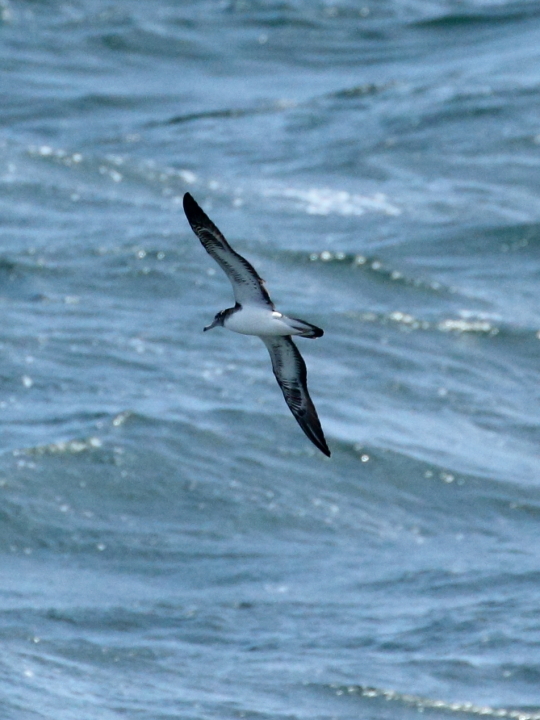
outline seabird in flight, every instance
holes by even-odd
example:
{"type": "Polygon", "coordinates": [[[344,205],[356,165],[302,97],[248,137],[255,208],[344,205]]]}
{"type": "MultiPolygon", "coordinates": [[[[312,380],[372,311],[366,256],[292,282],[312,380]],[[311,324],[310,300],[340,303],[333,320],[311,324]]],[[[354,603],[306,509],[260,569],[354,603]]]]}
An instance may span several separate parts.
{"type": "Polygon", "coordinates": [[[323,330],[302,320],[288,317],[277,311],[258,273],[246,259],[234,251],[222,234],[188,192],[183,197],[183,206],[188,222],[205,249],[224,271],[231,282],[236,303],[234,307],[217,313],[212,323],[203,329],[207,331],[217,326],[222,326],[237,333],[259,336],[269,351],[274,374],[292,413],[305,434],[317,448],[326,455],[330,454],[318,416],[307,389],[307,373],[305,363],[291,336],[296,335],[308,338],[315,338],[323,336],[323,330]]]}

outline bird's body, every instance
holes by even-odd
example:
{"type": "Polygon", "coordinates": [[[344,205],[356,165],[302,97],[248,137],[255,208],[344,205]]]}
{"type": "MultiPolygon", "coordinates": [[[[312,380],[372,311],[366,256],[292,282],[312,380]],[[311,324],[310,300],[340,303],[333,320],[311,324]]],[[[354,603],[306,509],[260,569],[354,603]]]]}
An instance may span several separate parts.
{"type": "Polygon", "coordinates": [[[249,335],[274,335],[283,336],[290,335],[291,331],[287,323],[283,321],[283,317],[281,313],[255,305],[249,305],[246,307],[240,307],[229,314],[224,321],[224,327],[234,332],[249,335]]]}
{"type": "Polygon", "coordinates": [[[225,328],[241,334],[262,336],[287,336],[296,335],[314,337],[305,333],[313,333],[312,326],[295,319],[288,317],[277,311],[257,305],[249,305],[232,308],[230,313],[226,315],[223,324],[225,328]]]}
{"type": "Polygon", "coordinates": [[[236,303],[234,307],[219,312],[205,331],[217,326],[242,334],[260,336],[269,351],[274,373],[288,406],[305,434],[325,455],[330,456],[318,416],[307,389],[307,372],[303,358],[291,338],[292,335],[310,338],[322,337],[323,333],[321,329],[305,321],[284,315],[276,310],[260,276],[247,260],[233,250],[221,233],[190,195],[186,193],[184,197],[184,211],[193,230],[207,251],[227,274],[232,285],[236,303]]]}

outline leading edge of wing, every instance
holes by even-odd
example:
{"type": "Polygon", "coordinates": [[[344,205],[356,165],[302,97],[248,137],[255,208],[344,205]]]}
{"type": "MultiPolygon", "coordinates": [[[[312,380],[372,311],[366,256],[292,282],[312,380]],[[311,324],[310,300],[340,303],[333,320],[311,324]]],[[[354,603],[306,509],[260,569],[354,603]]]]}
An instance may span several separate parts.
{"type": "Polygon", "coordinates": [[[189,193],[185,193],[183,200],[184,213],[192,229],[209,255],[216,261],[226,274],[231,282],[236,302],[241,304],[246,301],[258,302],[269,306],[275,309],[262,280],[253,266],[232,248],[219,230],[189,193]]]}
{"type": "Polygon", "coordinates": [[[298,349],[290,336],[260,336],[269,352],[275,377],[282,391],[288,406],[301,428],[310,441],[322,452],[330,458],[331,454],[327,445],[317,412],[307,389],[307,371],[305,363],[298,349]]]}

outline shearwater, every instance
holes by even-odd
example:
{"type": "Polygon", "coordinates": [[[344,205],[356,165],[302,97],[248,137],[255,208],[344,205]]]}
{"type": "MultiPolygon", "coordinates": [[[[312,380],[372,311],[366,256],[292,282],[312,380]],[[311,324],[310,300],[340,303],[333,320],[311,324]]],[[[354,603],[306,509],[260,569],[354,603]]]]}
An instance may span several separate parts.
{"type": "Polygon", "coordinates": [[[307,373],[305,363],[291,336],[295,335],[308,338],[315,338],[323,336],[323,330],[302,320],[289,317],[277,311],[259,275],[248,261],[232,249],[226,239],[188,192],[183,197],[183,206],[188,222],[206,250],[225,272],[232,284],[236,306],[217,313],[212,323],[203,329],[207,331],[219,325],[237,333],[259,336],[269,351],[274,374],[293,415],[306,435],[317,448],[327,456],[331,455],[314,405],[307,390],[307,373]]]}

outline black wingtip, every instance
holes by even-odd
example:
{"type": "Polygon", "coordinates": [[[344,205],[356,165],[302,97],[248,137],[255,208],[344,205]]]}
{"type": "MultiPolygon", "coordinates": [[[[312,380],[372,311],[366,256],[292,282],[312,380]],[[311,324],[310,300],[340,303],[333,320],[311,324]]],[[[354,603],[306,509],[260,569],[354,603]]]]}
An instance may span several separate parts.
{"type": "Polygon", "coordinates": [[[190,193],[186,192],[183,198],[183,207],[187,218],[190,223],[198,217],[205,216],[205,215],[201,208],[198,204],[194,199],[190,193]]]}
{"type": "Polygon", "coordinates": [[[295,415],[295,418],[308,439],[327,457],[331,457],[331,453],[327,445],[325,437],[318,416],[313,405],[312,409],[313,413],[308,423],[306,420],[295,415]]]}
{"type": "Polygon", "coordinates": [[[328,457],[331,457],[331,453],[327,445],[323,434],[322,437],[317,437],[308,435],[308,437],[313,443],[322,453],[328,457]]]}
{"type": "Polygon", "coordinates": [[[204,211],[195,200],[190,193],[186,192],[183,198],[183,206],[186,217],[193,231],[198,235],[201,229],[209,231],[221,235],[219,230],[204,211]]]}

